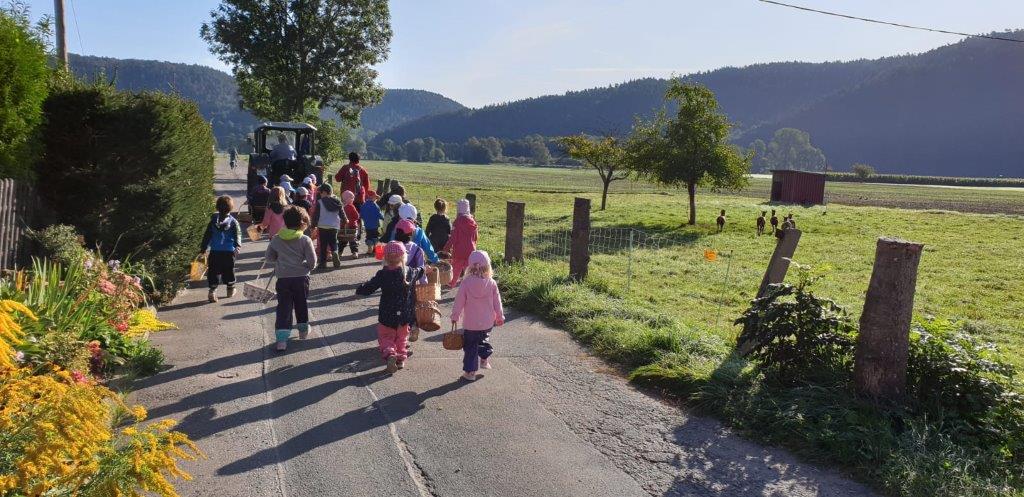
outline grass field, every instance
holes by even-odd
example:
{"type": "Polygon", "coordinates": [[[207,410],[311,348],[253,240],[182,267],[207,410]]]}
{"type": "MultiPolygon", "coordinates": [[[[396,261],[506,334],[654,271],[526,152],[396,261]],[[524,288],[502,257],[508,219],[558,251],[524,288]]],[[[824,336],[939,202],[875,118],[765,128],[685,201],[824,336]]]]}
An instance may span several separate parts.
{"type": "MultiPolygon", "coordinates": [[[[755,439],[787,447],[815,461],[837,466],[887,494],[905,496],[1024,496],[1024,425],[1024,407],[1007,400],[1007,417],[987,433],[998,433],[995,443],[958,432],[962,426],[934,419],[918,411],[881,409],[857,397],[847,379],[836,383],[813,382],[780,387],[758,375],[753,363],[732,353],[738,329],[731,324],[752,300],[774,246],[774,237],[755,235],[755,217],[767,206],[767,179],[756,177],[744,192],[698,195],[698,226],[682,226],[688,202],[681,192],[647,184],[615,183],[607,211],[598,211],[600,185],[595,172],[504,166],[367,162],[372,178],[399,178],[412,201],[427,212],[436,196],[453,200],[473,191],[477,196],[481,246],[499,260],[503,249],[506,200],[526,202],[525,265],[501,265],[497,275],[506,301],[562,327],[597,354],[626,368],[635,382],[679,398],[755,439]],[[574,196],[593,199],[592,238],[611,229],[635,231],[655,240],[632,251],[605,248],[592,251],[589,277],[579,285],[568,280],[565,256],[574,196]],[[714,225],[719,209],[727,210],[727,227],[719,234],[714,225]],[[720,254],[716,262],[704,260],[706,248],[720,254]]],[[[962,320],[968,332],[999,345],[1000,358],[1024,368],[1024,231],[1024,191],[1018,189],[954,188],[843,183],[829,185],[829,207],[777,207],[781,214],[793,213],[803,235],[794,260],[824,275],[814,288],[816,295],[836,300],[857,321],[871,273],[877,237],[894,236],[925,243],[914,304],[917,317],[962,320]]]]}

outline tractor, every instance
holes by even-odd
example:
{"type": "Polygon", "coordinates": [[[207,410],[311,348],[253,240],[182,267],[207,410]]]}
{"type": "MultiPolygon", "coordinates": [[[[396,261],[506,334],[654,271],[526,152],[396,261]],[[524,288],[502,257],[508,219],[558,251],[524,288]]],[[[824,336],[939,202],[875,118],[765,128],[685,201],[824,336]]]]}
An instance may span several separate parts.
{"type": "MultiPolygon", "coordinates": [[[[259,175],[267,178],[269,187],[280,185],[280,178],[286,174],[293,179],[293,186],[298,187],[306,176],[312,174],[316,176],[318,185],[323,183],[324,164],[320,156],[316,155],[315,144],[316,127],[306,123],[286,122],[265,122],[256,127],[250,139],[254,151],[249,156],[249,164],[247,178],[247,197],[257,183],[259,175]],[[293,150],[292,157],[282,157],[281,150],[293,150]],[[279,147],[279,152],[275,153],[275,147],[279,147]]],[[[254,205],[249,197],[249,210],[253,221],[260,222],[266,205],[254,205]]]]}

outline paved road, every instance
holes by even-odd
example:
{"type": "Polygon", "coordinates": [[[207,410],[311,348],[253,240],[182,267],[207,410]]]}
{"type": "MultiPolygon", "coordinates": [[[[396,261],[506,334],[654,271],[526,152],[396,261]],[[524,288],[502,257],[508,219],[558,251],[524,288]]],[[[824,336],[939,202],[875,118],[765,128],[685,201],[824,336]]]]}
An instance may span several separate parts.
{"type": "MultiPolygon", "coordinates": [[[[494,368],[476,383],[460,384],[461,354],[442,350],[439,334],[423,334],[406,369],[391,377],[384,374],[375,347],[376,297],[355,297],[353,288],[379,267],[375,260],[346,261],[342,269],[314,275],[310,301],[314,330],[306,341],[293,340],[286,354],[271,351],[273,309],[238,298],[208,305],[202,285],[185,291],[161,316],[179,324],[181,330],[158,333],[152,338],[166,354],[169,370],[137,382],[135,400],[149,407],[152,417],[174,417],[210,457],[184,466],[196,479],[177,485],[183,496],[560,496],[805,495],[838,496],[871,495],[866,489],[831,472],[798,462],[784,451],[762,447],[735,436],[714,421],[691,415],[639,392],[558,330],[512,310],[507,324],[493,334],[494,368]]],[[[251,280],[259,268],[265,242],[247,244],[239,260],[240,279],[251,280]]],[[[217,191],[241,197],[244,177],[219,164],[217,191]]],[[[443,305],[450,310],[450,292],[443,305]]]]}

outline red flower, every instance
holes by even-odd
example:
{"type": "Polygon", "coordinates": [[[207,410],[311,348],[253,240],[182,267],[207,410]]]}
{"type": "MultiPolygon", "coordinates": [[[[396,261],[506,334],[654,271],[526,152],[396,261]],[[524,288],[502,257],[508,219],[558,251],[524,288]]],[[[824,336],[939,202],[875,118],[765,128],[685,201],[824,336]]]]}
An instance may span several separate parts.
{"type": "Polygon", "coordinates": [[[76,383],[83,383],[81,384],[87,383],[87,379],[85,375],[79,371],[73,371],[72,370],[71,375],[73,379],[76,383]]]}

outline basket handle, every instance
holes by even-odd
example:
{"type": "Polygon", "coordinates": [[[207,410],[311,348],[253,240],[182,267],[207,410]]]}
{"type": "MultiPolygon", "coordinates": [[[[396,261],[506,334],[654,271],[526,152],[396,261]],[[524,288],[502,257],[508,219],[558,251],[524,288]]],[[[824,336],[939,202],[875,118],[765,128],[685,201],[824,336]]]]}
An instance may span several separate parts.
{"type": "MultiPolygon", "coordinates": [[[[253,283],[255,285],[261,278],[262,274],[261,274],[266,266],[266,260],[265,258],[260,268],[257,273],[257,276],[253,283]]],[[[265,286],[264,290],[269,290],[270,285],[273,280],[274,276],[272,273],[268,280],[265,286]]]]}

